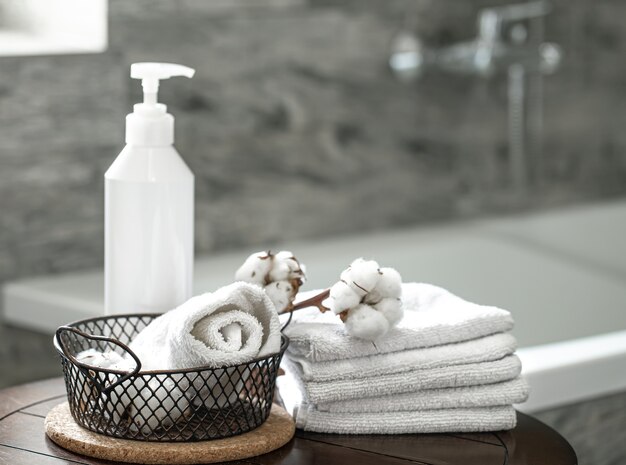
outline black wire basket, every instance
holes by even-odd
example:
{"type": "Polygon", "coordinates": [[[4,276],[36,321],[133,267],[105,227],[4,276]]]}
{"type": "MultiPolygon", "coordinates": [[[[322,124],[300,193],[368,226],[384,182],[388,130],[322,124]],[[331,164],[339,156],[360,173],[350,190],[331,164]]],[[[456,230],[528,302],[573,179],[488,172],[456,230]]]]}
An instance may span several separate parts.
{"type": "Polygon", "coordinates": [[[160,371],[141,371],[141,362],[128,346],[130,340],[160,314],[130,314],[87,319],[58,328],[55,338],[55,346],[61,357],[69,405],[73,417],[78,424],[89,430],[112,437],[148,441],[197,441],[224,438],[244,433],[261,425],[269,416],[273,400],[275,385],[281,360],[288,343],[286,336],[282,335],[280,352],[242,364],[217,368],[200,367],[191,369],[160,371]],[[79,361],[75,356],[89,348],[104,352],[113,351],[134,361],[134,369],[130,372],[92,366],[79,361]]]}

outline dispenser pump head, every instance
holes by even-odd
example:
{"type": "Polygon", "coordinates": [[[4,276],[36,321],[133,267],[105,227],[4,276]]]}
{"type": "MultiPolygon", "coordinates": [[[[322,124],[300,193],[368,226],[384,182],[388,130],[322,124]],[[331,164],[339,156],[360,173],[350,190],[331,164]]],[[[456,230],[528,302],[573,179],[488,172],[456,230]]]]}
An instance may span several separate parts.
{"type": "Polygon", "coordinates": [[[144,104],[156,104],[159,85],[159,81],[163,79],[168,79],[177,76],[183,76],[191,79],[195,75],[195,70],[191,68],[182,65],[169,63],[142,62],[131,64],[130,77],[134,79],[141,79],[144,95],[144,104]]]}
{"type": "Polygon", "coordinates": [[[174,118],[166,110],[166,106],[157,102],[157,97],[160,80],[178,76],[182,76],[190,78],[194,76],[196,70],[182,65],[169,63],[143,62],[131,64],[130,77],[134,79],[141,79],[143,90],[143,103],[134,105],[134,112],[128,115],[126,119],[126,143],[135,145],[150,146],[168,145],[173,143],[174,137],[174,118]]]}

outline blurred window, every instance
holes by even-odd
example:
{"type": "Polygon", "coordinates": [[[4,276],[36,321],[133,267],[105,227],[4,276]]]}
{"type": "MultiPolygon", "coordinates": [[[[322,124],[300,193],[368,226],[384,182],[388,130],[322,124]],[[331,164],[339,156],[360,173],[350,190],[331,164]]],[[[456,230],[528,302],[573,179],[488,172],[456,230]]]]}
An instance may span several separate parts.
{"type": "Polygon", "coordinates": [[[107,0],[0,0],[0,56],[41,55],[77,53],[97,53],[105,51],[107,46],[107,0]]]}

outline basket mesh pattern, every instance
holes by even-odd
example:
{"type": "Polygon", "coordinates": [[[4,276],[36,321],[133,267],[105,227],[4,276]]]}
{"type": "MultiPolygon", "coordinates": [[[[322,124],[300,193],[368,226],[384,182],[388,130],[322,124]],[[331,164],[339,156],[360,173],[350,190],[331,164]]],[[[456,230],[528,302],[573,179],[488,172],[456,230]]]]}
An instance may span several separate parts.
{"type": "Polygon", "coordinates": [[[223,438],[243,433],[260,426],[269,416],[274,394],[275,383],[281,359],[288,342],[283,335],[280,353],[243,364],[213,369],[203,368],[174,371],[161,371],[139,372],[131,376],[127,373],[79,364],[72,359],[80,352],[92,348],[102,352],[113,351],[126,356],[125,349],[114,341],[127,344],[158,315],[126,315],[85,320],[68,326],[88,334],[104,336],[109,340],[94,340],[69,331],[59,332],[59,339],[66,353],[56,344],[60,354],[71,413],[78,424],[94,432],[120,438],[150,441],[196,441],[223,438]]]}

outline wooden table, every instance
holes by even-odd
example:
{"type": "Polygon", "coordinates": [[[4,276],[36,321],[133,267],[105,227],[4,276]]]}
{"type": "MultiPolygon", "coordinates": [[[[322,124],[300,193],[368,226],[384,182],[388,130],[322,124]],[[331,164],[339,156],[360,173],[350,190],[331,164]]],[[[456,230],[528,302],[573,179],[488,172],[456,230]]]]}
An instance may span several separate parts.
{"type": "MultiPolygon", "coordinates": [[[[577,464],[576,456],[570,445],[555,431],[532,417],[518,413],[518,427],[508,432],[477,434],[435,434],[380,436],[351,436],[309,433],[298,431],[295,438],[284,447],[272,453],[238,462],[228,462],[237,465],[313,464],[406,465],[441,465],[445,464],[480,465],[573,465],[577,464]]],[[[15,465],[106,464],[112,463],[76,455],[59,447],[45,436],[43,420],[50,409],[65,400],[65,390],[62,377],[33,383],[0,390],[0,464],[15,465]]]]}

